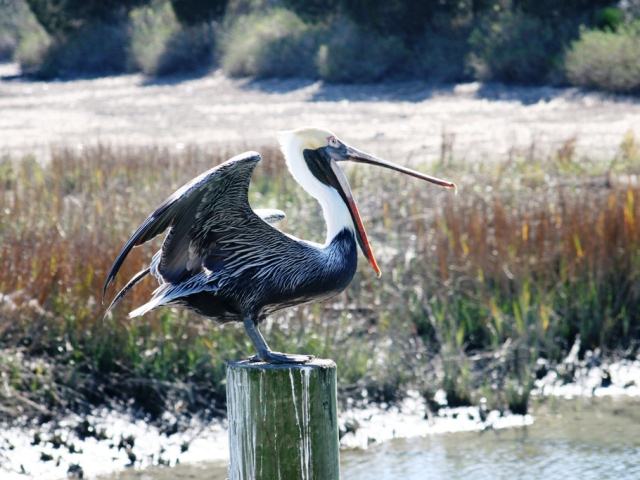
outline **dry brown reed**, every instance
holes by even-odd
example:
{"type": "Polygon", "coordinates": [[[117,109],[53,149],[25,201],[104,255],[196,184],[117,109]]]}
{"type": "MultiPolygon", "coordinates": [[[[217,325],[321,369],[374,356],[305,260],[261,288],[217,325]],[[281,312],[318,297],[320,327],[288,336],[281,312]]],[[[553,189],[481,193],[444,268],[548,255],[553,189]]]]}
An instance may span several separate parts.
{"type": "MultiPolygon", "coordinates": [[[[457,196],[393,175],[350,169],[354,190],[378,253],[384,276],[379,282],[363,264],[350,289],[329,303],[287,311],[269,324],[267,334],[276,347],[335,357],[342,365],[341,391],[347,396],[366,388],[374,399],[391,400],[410,384],[429,389],[441,384],[460,402],[470,401],[476,388],[505,393],[508,382],[530,386],[533,364],[539,355],[557,361],[580,334],[585,348],[627,348],[640,338],[640,187],[636,181],[640,159],[627,138],[617,160],[606,167],[575,159],[569,141],[554,157],[542,160],[515,156],[505,163],[461,167],[451,159],[430,169],[454,178],[461,188],[457,196]],[[487,366],[483,352],[505,351],[504,360],[490,368],[500,372],[499,381],[473,376],[475,362],[487,366]]],[[[223,360],[251,351],[240,329],[220,328],[189,314],[165,309],[137,322],[123,320],[125,312],[144,302],[155,285],[148,281],[132,291],[111,319],[102,319],[101,287],[110,264],[129,234],[163,198],[190,178],[231,156],[231,152],[209,151],[203,149],[129,148],[100,145],[81,149],[54,149],[50,163],[42,164],[31,158],[0,160],[0,343],[5,350],[48,359],[53,366],[33,384],[33,374],[19,368],[15,355],[0,360],[0,372],[19,371],[11,376],[14,396],[27,391],[26,399],[41,398],[40,386],[49,378],[88,401],[104,401],[105,397],[131,398],[145,410],[158,414],[167,406],[168,390],[193,400],[186,408],[200,408],[208,402],[218,409],[223,401],[223,360]]],[[[320,240],[322,227],[315,204],[294,184],[275,149],[266,147],[251,189],[251,204],[281,208],[290,214],[284,228],[302,237],[320,240]]],[[[160,243],[135,249],[123,268],[116,288],[146,263],[160,243]]],[[[43,400],[53,406],[66,405],[60,392],[43,400]]]]}

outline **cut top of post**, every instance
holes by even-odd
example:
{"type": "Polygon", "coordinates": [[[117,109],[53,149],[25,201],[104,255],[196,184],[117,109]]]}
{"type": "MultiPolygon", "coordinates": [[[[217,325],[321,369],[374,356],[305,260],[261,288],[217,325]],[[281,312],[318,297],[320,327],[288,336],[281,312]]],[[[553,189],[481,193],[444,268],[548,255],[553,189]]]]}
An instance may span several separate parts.
{"type": "Polygon", "coordinates": [[[245,360],[228,362],[228,368],[242,368],[262,370],[296,370],[308,368],[335,369],[336,365],[334,361],[330,359],[326,359],[314,358],[313,360],[305,363],[297,364],[280,364],[268,363],[260,361],[256,362],[255,361],[245,360]]]}

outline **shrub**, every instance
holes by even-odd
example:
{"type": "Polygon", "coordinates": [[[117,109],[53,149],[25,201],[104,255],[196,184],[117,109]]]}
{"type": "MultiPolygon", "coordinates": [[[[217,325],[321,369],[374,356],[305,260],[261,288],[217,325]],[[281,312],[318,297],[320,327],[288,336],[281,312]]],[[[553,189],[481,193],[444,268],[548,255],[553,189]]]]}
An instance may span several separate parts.
{"type": "Polygon", "coordinates": [[[558,18],[565,18],[571,16],[578,16],[591,13],[600,8],[607,7],[617,2],[610,0],[564,0],[560,1],[556,0],[513,0],[514,7],[528,14],[547,19],[558,18]]]}
{"type": "Polygon", "coordinates": [[[191,71],[209,67],[213,64],[214,56],[214,37],[213,24],[209,23],[202,23],[181,28],[170,37],[156,63],[155,69],[144,73],[159,75],[169,74],[177,72],[191,71]]]}
{"type": "Polygon", "coordinates": [[[391,36],[381,36],[357,26],[350,21],[340,20],[331,26],[329,39],[319,49],[316,60],[317,68],[321,78],[331,82],[350,82],[377,81],[388,75],[392,76],[405,68],[404,63],[407,59],[408,52],[403,43],[399,38],[391,36]]]}
{"type": "Polygon", "coordinates": [[[132,10],[129,16],[131,36],[129,51],[131,67],[140,70],[144,73],[152,75],[158,73],[160,60],[166,49],[167,45],[173,36],[178,32],[180,27],[172,8],[170,2],[159,2],[147,7],[143,7],[132,10]]]}
{"type": "Polygon", "coordinates": [[[172,7],[178,20],[185,25],[198,25],[204,22],[211,22],[224,14],[227,4],[227,0],[171,0],[172,7]]]}
{"type": "Polygon", "coordinates": [[[338,9],[340,0],[282,0],[283,5],[284,7],[293,11],[305,21],[314,22],[322,21],[333,15],[338,9]]]}
{"type": "Polygon", "coordinates": [[[6,32],[0,32],[0,62],[12,58],[17,43],[17,39],[12,35],[6,32]]]}
{"type": "Polygon", "coordinates": [[[435,14],[443,13],[451,16],[455,15],[459,7],[463,2],[444,2],[437,0],[408,1],[404,0],[340,0],[342,8],[350,19],[363,27],[385,35],[394,35],[406,38],[413,38],[421,33],[433,18],[435,14]]]}
{"type": "Polygon", "coordinates": [[[115,17],[123,17],[128,10],[143,3],[147,3],[150,0],[25,0],[29,7],[39,22],[49,34],[56,36],[68,34],[89,24],[103,22],[109,23],[115,17]]]}
{"type": "Polygon", "coordinates": [[[41,26],[36,23],[36,28],[23,30],[19,33],[18,42],[13,57],[15,61],[19,64],[23,73],[36,73],[46,55],[51,43],[51,39],[41,26]]]}
{"type": "Polygon", "coordinates": [[[411,43],[408,69],[410,73],[419,77],[443,82],[459,81],[466,78],[465,58],[468,52],[467,32],[458,32],[454,31],[442,32],[427,29],[416,41],[411,43]]]}
{"type": "Polygon", "coordinates": [[[96,22],[87,24],[75,31],[63,37],[47,41],[41,34],[28,34],[19,49],[18,57],[24,67],[45,78],[58,77],[120,73],[126,70],[128,36],[126,23],[122,22],[112,23],[96,22]]]}
{"type": "Polygon", "coordinates": [[[629,92],[640,91],[640,57],[638,53],[640,49],[640,21],[629,26],[620,28],[617,32],[592,30],[583,30],[579,39],[574,42],[566,56],[565,62],[566,74],[571,83],[575,85],[600,88],[615,92],[629,92]]]}
{"type": "Polygon", "coordinates": [[[537,83],[548,79],[562,50],[563,38],[568,34],[563,31],[563,26],[523,13],[504,11],[496,17],[485,17],[471,34],[469,40],[471,51],[468,61],[470,68],[477,77],[484,80],[499,80],[508,82],[537,83]]]}
{"type": "Polygon", "coordinates": [[[5,1],[0,0],[0,61],[12,59],[19,43],[21,33],[30,29],[37,29],[38,24],[25,2],[21,0],[5,1]]]}
{"type": "Polygon", "coordinates": [[[596,13],[595,23],[598,28],[604,30],[609,30],[614,31],[621,27],[624,23],[625,17],[625,12],[618,8],[612,7],[608,7],[600,10],[596,13]]]}
{"type": "Polygon", "coordinates": [[[631,21],[636,18],[640,18],[640,0],[623,0],[618,3],[618,7],[622,10],[627,20],[631,21]]]}
{"type": "Polygon", "coordinates": [[[278,8],[262,13],[257,13],[241,16],[228,26],[221,43],[221,61],[223,70],[228,74],[234,76],[277,77],[315,77],[314,57],[318,46],[318,28],[306,24],[294,13],[285,9],[278,8]]]}
{"type": "Polygon", "coordinates": [[[15,6],[1,2],[0,3],[0,61],[11,58],[17,44],[16,12],[15,6]]]}
{"type": "Polygon", "coordinates": [[[225,11],[225,16],[232,18],[261,11],[264,12],[268,10],[272,7],[272,0],[227,0],[227,3],[225,11]]]}
{"type": "Polygon", "coordinates": [[[148,75],[160,75],[195,69],[211,65],[213,57],[213,27],[211,23],[202,23],[182,27],[179,23],[170,2],[156,2],[151,6],[133,10],[130,15],[131,40],[129,54],[132,68],[139,70],[148,75]]]}

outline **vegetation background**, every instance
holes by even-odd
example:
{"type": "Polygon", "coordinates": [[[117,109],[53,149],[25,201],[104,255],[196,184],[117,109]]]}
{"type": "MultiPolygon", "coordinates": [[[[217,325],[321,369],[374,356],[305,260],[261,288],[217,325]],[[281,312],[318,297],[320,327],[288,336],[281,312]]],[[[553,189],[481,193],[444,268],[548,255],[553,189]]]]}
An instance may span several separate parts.
{"type": "MultiPolygon", "coordinates": [[[[464,194],[456,197],[430,191],[403,179],[352,174],[354,188],[379,192],[378,198],[361,202],[376,244],[386,246],[380,262],[387,280],[381,285],[363,268],[348,291],[332,301],[283,313],[267,325],[266,334],[276,348],[333,357],[339,363],[341,400],[394,402],[410,388],[420,390],[430,408],[436,409],[435,390],[444,388],[450,406],[487,402],[491,407],[525,413],[534,379],[552,370],[571,381],[576,366],[562,363],[572,346],[578,345],[581,359],[596,361],[604,356],[636,357],[640,338],[640,145],[631,133],[621,140],[619,151],[607,160],[576,157],[574,139],[541,158],[535,148],[489,164],[470,164],[449,156],[444,148],[438,163],[416,167],[455,178],[464,194]]],[[[632,94],[640,89],[640,7],[637,2],[524,0],[477,1],[251,0],[206,1],[202,0],[0,0],[0,56],[19,62],[23,74],[37,78],[69,78],[139,71],[152,76],[221,68],[227,75],[258,77],[300,76],[332,82],[371,82],[411,79],[445,82],[479,79],[521,83],[570,84],[632,94]]],[[[182,415],[220,415],[224,410],[224,360],[251,353],[242,329],[221,328],[188,313],[166,309],[134,323],[122,319],[130,307],[141,303],[154,286],[149,282],[134,292],[112,317],[104,319],[99,293],[106,271],[123,242],[152,207],[182,183],[232,154],[193,147],[177,153],[151,146],[144,148],[98,146],[80,151],[58,148],[46,164],[30,156],[3,155],[0,167],[0,420],[29,417],[50,418],[64,410],[87,411],[99,404],[117,404],[159,421],[167,410],[182,415]]],[[[284,226],[302,237],[313,237],[322,227],[313,203],[295,187],[275,150],[266,150],[263,173],[254,182],[252,202],[301,213],[284,226]]],[[[154,251],[152,247],[137,249],[121,276],[133,275],[154,251]]]]}
{"type": "Polygon", "coordinates": [[[620,92],[636,92],[640,87],[640,61],[636,53],[640,48],[640,3],[636,0],[613,1],[609,0],[427,0],[416,2],[401,0],[86,0],[0,0],[0,57],[16,59],[27,73],[46,78],[138,71],[154,76],[219,66],[231,76],[274,77],[291,76],[317,78],[332,82],[372,82],[391,79],[414,78],[434,81],[491,80],[528,84],[569,84],[620,92]]]}

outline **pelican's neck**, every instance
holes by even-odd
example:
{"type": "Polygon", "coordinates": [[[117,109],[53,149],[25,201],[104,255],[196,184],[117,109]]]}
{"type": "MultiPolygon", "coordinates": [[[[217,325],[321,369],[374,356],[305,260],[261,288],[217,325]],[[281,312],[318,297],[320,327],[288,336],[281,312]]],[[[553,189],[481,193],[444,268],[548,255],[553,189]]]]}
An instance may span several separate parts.
{"type": "MultiPolygon", "coordinates": [[[[329,193],[325,196],[314,196],[321,206],[327,229],[326,234],[325,245],[329,245],[334,238],[342,231],[347,229],[353,232],[354,230],[353,222],[349,211],[342,199],[335,189],[328,187],[329,193]]],[[[312,195],[310,191],[306,190],[312,195]]]]}
{"type": "Polygon", "coordinates": [[[329,245],[334,238],[344,229],[355,231],[351,215],[345,203],[337,191],[333,188],[320,182],[310,171],[302,154],[303,149],[298,140],[291,132],[279,132],[279,139],[289,172],[305,191],[317,200],[321,206],[326,226],[326,233],[325,246],[329,245]]]}

